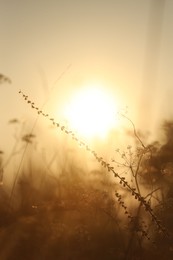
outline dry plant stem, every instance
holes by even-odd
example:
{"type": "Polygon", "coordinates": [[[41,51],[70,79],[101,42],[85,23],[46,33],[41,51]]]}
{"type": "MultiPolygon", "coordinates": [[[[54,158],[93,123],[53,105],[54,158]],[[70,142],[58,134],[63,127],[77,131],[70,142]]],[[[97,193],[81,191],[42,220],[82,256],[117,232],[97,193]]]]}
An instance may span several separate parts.
{"type": "MultiPolygon", "coordinates": [[[[86,144],[82,141],[78,139],[74,133],[70,130],[68,130],[65,126],[60,124],[60,123],[55,122],[54,118],[50,117],[49,114],[45,113],[36,106],[35,103],[28,99],[28,96],[26,95],[20,90],[19,92],[27,103],[35,110],[37,111],[38,115],[42,115],[42,116],[47,118],[48,120],[52,122],[52,124],[58,128],[66,134],[71,136],[72,139],[76,141],[79,145],[83,147],[94,156],[97,161],[105,168],[109,171],[107,172],[112,172],[114,176],[115,177],[119,179],[119,183],[125,188],[126,188],[130,191],[132,196],[139,201],[139,202],[151,216],[153,222],[157,225],[158,229],[164,233],[165,233],[165,229],[162,226],[160,222],[154,213],[150,205],[136,190],[137,189],[132,188],[125,178],[120,176],[114,169],[115,168],[108,163],[86,144]]],[[[134,130],[136,136],[144,148],[146,148],[145,147],[142,142],[136,134],[135,127],[134,130]]]]}
{"type": "MultiPolygon", "coordinates": [[[[12,207],[11,209],[12,204],[12,200],[16,184],[18,178],[22,165],[25,155],[27,148],[29,144],[28,142],[27,142],[23,152],[22,157],[20,161],[19,166],[16,173],[14,181],[12,187],[9,199],[9,208],[11,211],[12,207]]],[[[31,132],[32,133],[34,129],[38,119],[38,115],[33,126],[31,132]]]]}
{"type": "Polygon", "coordinates": [[[120,115],[123,116],[125,118],[132,124],[135,137],[136,137],[144,149],[146,149],[146,147],[142,141],[139,137],[136,131],[135,125],[134,124],[131,119],[130,119],[126,116],[123,114],[120,115]]]}
{"type": "MultiPolygon", "coordinates": [[[[19,148],[21,149],[17,149],[18,144],[19,142],[19,138],[15,137],[15,141],[16,140],[13,146],[10,154],[6,160],[3,165],[3,168],[7,167],[7,166],[10,162],[12,158],[13,157],[18,154],[20,154],[20,152],[25,148],[23,147],[19,148]]],[[[23,130],[22,128],[20,135],[20,137],[23,130]]]]}
{"type": "MultiPolygon", "coordinates": [[[[141,145],[144,149],[145,152],[146,150],[147,149],[150,153],[151,158],[152,156],[152,152],[150,147],[146,147],[138,135],[134,124],[131,119],[130,119],[126,116],[124,114],[120,114],[125,118],[131,123],[133,127],[134,135],[140,143],[141,145]]],[[[135,178],[135,182],[139,195],[140,193],[141,195],[140,190],[138,183],[137,177],[139,170],[140,165],[143,158],[143,154],[144,156],[143,152],[140,156],[139,160],[138,161],[136,172],[134,174],[133,168],[131,165],[130,167],[133,177],[135,178]]],[[[152,194],[156,191],[155,190],[150,193],[151,194],[152,194]]],[[[146,195],[145,199],[147,197],[146,195]]]]}
{"type": "Polygon", "coordinates": [[[143,156],[143,154],[141,154],[138,161],[136,171],[135,169],[135,173],[133,168],[134,167],[130,165],[130,169],[135,180],[135,184],[138,192],[141,196],[141,194],[138,182],[138,177],[139,169],[143,156]]]}
{"type": "Polygon", "coordinates": [[[154,192],[157,192],[155,191],[162,189],[159,187],[149,193],[145,196],[145,199],[150,196],[152,197],[154,192]]]}
{"type": "MultiPolygon", "coordinates": [[[[21,160],[15,177],[12,187],[10,195],[9,203],[9,207],[11,208],[11,204],[14,191],[16,184],[21,168],[25,154],[27,150],[28,146],[29,143],[27,142],[23,152],[21,160]]],[[[51,92],[52,92],[54,88],[56,83],[61,79],[66,72],[70,69],[71,65],[70,63],[67,67],[60,75],[56,80],[54,83],[52,89],[51,87],[51,92]]],[[[33,134],[33,132],[38,121],[39,116],[37,114],[37,117],[32,128],[30,132],[30,134],[33,134]]],[[[48,97],[45,101],[42,106],[42,110],[43,109],[47,102],[49,98],[49,95],[48,97]]],[[[8,78],[4,77],[6,80],[10,80],[8,78]]],[[[0,80],[2,75],[0,73],[0,80]]],[[[11,79],[10,82],[8,83],[11,83],[11,79]]]]}

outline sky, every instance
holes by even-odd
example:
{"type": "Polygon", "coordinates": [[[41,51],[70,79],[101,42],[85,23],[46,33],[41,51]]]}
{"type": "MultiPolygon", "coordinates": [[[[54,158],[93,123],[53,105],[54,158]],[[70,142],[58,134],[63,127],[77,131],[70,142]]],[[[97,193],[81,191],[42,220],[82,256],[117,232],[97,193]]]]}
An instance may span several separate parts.
{"type": "Polygon", "coordinates": [[[173,15],[173,0],[167,0],[65,0],[29,0],[0,0],[0,72],[12,79],[12,84],[0,84],[0,113],[1,119],[0,126],[1,130],[0,141],[1,150],[11,140],[9,136],[13,134],[13,129],[7,124],[11,118],[27,119],[31,120],[31,128],[36,117],[18,93],[20,89],[41,107],[44,103],[47,111],[63,120],[59,112],[64,104],[70,102],[72,94],[84,85],[96,82],[101,82],[109,93],[114,96],[120,108],[128,107],[129,116],[137,127],[151,132],[163,119],[172,117],[173,111],[172,103],[173,89],[172,75],[173,71],[173,15]]]}

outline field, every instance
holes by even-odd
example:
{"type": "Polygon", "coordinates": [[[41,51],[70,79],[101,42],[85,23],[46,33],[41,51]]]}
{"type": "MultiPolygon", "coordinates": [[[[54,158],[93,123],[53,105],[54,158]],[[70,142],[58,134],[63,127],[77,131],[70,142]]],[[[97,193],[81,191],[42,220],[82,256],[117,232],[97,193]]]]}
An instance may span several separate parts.
{"type": "MultiPolygon", "coordinates": [[[[80,260],[98,259],[103,260],[124,259],[173,259],[173,226],[172,222],[173,214],[173,160],[172,156],[173,148],[173,122],[169,121],[163,123],[164,141],[156,141],[150,144],[145,144],[145,139],[136,129],[132,121],[126,117],[131,127],[129,138],[134,138],[133,146],[127,145],[125,150],[116,149],[114,158],[109,161],[103,158],[99,151],[95,151],[86,143],[80,140],[73,132],[37,107],[27,95],[21,91],[18,92],[26,102],[28,110],[30,105],[33,110],[33,114],[37,113],[45,122],[49,122],[59,134],[56,138],[63,139],[56,150],[49,151],[48,146],[39,151],[39,137],[33,132],[27,132],[24,128],[19,134],[8,158],[6,158],[2,146],[0,153],[0,259],[4,260],[23,259],[41,259],[80,260]],[[91,170],[86,161],[91,159],[95,166],[91,170]],[[8,175],[13,176],[9,181],[8,175]]],[[[16,118],[9,122],[21,129],[22,125],[16,118]]]]}

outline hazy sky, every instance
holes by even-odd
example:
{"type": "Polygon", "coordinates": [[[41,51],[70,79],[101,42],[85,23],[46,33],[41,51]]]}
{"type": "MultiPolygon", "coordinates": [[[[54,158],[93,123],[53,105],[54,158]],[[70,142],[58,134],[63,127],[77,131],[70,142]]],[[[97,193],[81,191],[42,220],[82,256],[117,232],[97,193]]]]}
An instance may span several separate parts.
{"type": "Polygon", "coordinates": [[[53,113],[57,105],[57,110],[62,102],[68,102],[73,91],[87,82],[102,81],[107,89],[113,90],[116,97],[122,107],[128,105],[130,116],[139,127],[145,125],[149,131],[155,121],[171,116],[173,112],[172,102],[173,92],[173,82],[172,78],[173,72],[173,0],[60,0],[0,0],[0,72],[12,78],[12,85],[4,84],[0,85],[0,96],[1,136],[0,143],[4,142],[8,120],[14,117],[21,118],[32,116],[33,112],[21,99],[17,93],[20,88],[41,106],[50,91],[51,92],[48,109],[53,113]],[[57,78],[64,73],[60,80],[57,78]]]}

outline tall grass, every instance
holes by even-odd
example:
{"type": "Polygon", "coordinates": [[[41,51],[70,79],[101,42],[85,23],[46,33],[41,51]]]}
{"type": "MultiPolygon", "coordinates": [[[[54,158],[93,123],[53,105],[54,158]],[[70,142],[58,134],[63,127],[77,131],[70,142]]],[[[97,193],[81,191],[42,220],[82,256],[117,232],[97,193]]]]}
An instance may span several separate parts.
{"type": "MultiPolygon", "coordinates": [[[[76,149],[82,148],[87,153],[93,156],[98,165],[97,169],[89,172],[71,159],[65,159],[63,165],[55,167],[57,158],[53,156],[47,162],[44,158],[39,164],[26,158],[26,163],[21,163],[26,155],[26,145],[19,153],[22,157],[10,191],[6,190],[3,183],[0,187],[0,259],[99,259],[172,259],[173,249],[172,239],[173,229],[171,222],[173,206],[173,197],[170,193],[172,189],[170,159],[164,161],[164,167],[161,172],[159,164],[163,159],[163,148],[165,144],[159,147],[157,143],[145,145],[131,120],[127,118],[132,126],[133,136],[136,141],[136,147],[127,146],[126,150],[117,149],[111,162],[107,162],[102,156],[77,137],[75,133],[43,111],[21,91],[18,91],[35,112],[53,124],[61,133],[70,137],[76,144],[76,149]],[[167,163],[169,160],[169,168],[167,163]]],[[[18,142],[23,142],[32,149],[36,137],[31,133],[25,133],[18,142]]],[[[1,157],[0,164],[1,173],[6,171],[1,157]]],[[[11,155],[8,164],[13,159],[11,155]]]]}

